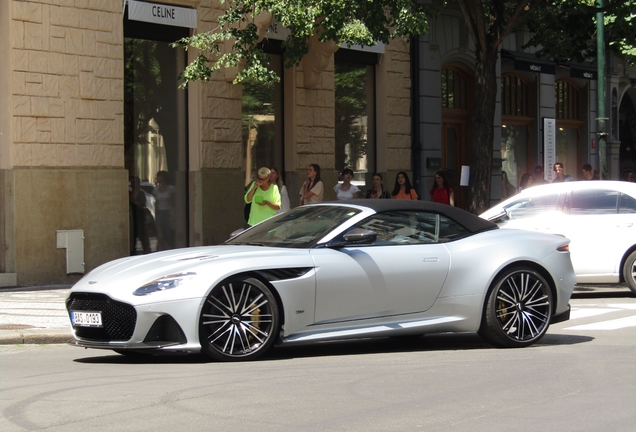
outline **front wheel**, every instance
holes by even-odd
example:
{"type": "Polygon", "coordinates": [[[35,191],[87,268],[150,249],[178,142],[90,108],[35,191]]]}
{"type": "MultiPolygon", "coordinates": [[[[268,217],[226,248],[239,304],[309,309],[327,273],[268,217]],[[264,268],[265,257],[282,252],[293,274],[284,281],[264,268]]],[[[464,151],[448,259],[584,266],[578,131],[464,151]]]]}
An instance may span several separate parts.
{"type": "Polygon", "coordinates": [[[215,287],[206,299],[201,312],[199,323],[199,337],[203,353],[208,356],[221,361],[229,361],[252,360],[263,354],[274,343],[279,326],[279,315],[277,303],[269,288],[260,281],[254,278],[234,278],[226,281],[215,287]]]}
{"type": "Polygon", "coordinates": [[[539,273],[527,267],[515,267],[507,270],[494,281],[493,288],[489,291],[479,332],[482,338],[493,345],[503,347],[522,347],[531,345],[543,337],[549,326],[553,310],[553,300],[549,285],[539,273]]]}
{"type": "Polygon", "coordinates": [[[632,292],[636,294],[636,251],[634,251],[626,259],[622,269],[623,277],[628,286],[632,292]]]}

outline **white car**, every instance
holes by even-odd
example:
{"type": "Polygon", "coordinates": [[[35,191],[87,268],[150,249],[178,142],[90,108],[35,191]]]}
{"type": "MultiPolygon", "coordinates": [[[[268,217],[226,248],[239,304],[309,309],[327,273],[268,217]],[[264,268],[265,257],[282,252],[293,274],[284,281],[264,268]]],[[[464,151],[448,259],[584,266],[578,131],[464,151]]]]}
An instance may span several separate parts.
{"type": "Polygon", "coordinates": [[[568,250],[569,240],[559,236],[521,231],[500,230],[492,223],[455,207],[418,201],[366,199],[301,206],[261,222],[227,241],[224,245],[172,250],[125,258],[102,265],[83,277],[70,291],[66,304],[77,346],[115,350],[122,353],[155,352],[200,352],[219,360],[245,360],[257,358],[275,344],[307,343],[330,340],[450,332],[478,332],[486,341],[501,347],[521,347],[533,344],[544,335],[550,324],[569,319],[569,300],[576,281],[568,250]]]}
{"type": "Polygon", "coordinates": [[[493,207],[479,216],[485,219],[495,222],[501,227],[531,230],[562,235],[571,240],[570,248],[572,264],[579,284],[616,284],[624,282],[636,294],[636,183],[613,181],[577,181],[535,186],[529,188],[493,207]]]}

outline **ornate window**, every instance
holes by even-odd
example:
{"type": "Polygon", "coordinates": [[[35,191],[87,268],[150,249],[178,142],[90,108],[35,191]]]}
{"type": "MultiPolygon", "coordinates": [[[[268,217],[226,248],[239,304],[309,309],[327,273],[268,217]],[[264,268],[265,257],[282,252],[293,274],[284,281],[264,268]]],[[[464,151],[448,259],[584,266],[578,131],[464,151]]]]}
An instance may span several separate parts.
{"type": "Polygon", "coordinates": [[[466,79],[456,70],[444,68],[441,72],[442,108],[465,110],[468,109],[467,84],[466,79]]]}
{"type": "Polygon", "coordinates": [[[513,74],[504,74],[501,79],[502,83],[502,116],[529,117],[530,115],[530,91],[528,83],[523,80],[518,76],[513,74]]]}
{"type": "Polygon", "coordinates": [[[555,83],[555,96],[556,118],[560,120],[572,120],[579,121],[581,120],[580,99],[580,90],[576,85],[568,81],[560,80],[555,83]]]}

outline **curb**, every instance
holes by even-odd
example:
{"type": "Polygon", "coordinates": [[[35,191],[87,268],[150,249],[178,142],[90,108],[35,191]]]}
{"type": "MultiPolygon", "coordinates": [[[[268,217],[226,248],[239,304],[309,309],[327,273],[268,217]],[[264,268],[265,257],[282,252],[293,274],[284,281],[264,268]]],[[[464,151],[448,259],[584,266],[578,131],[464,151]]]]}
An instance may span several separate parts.
{"type": "Polygon", "coordinates": [[[52,329],[48,330],[40,330],[18,331],[4,330],[0,332],[0,345],[33,344],[65,344],[72,340],[73,338],[70,332],[62,329],[52,329]]]}

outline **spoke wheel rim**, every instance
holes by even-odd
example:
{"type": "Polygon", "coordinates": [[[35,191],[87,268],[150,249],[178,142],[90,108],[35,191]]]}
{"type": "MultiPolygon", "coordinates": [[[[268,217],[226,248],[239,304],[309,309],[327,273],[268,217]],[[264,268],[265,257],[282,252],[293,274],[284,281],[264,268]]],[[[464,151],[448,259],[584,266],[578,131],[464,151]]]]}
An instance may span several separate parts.
{"type": "Polygon", "coordinates": [[[520,271],[510,275],[502,281],[498,288],[495,303],[495,313],[496,319],[503,333],[509,338],[516,341],[525,342],[534,340],[542,336],[547,329],[552,311],[549,288],[543,280],[533,273],[525,271],[520,271]]]}
{"type": "Polygon", "coordinates": [[[224,356],[237,358],[253,355],[263,348],[271,337],[274,326],[274,319],[271,301],[261,288],[247,281],[236,281],[223,284],[215,288],[206,300],[201,316],[201,328],[205,330],[205,339],[209,347],[224,356]]]}

